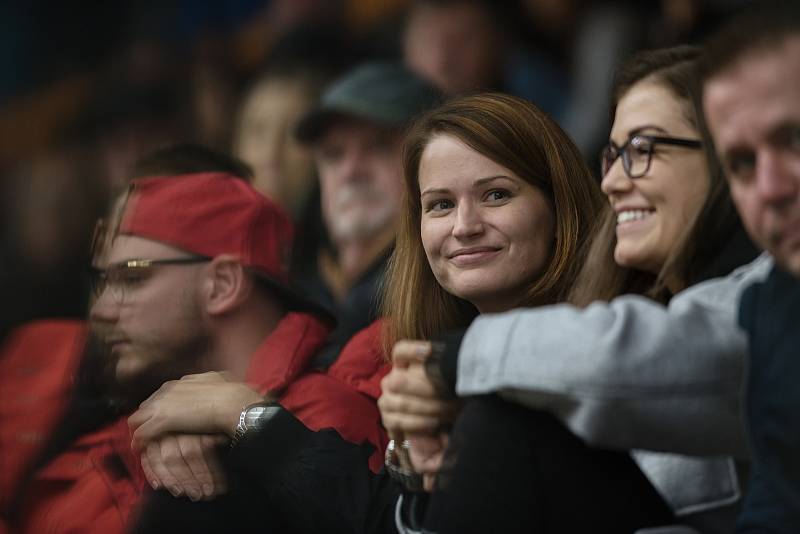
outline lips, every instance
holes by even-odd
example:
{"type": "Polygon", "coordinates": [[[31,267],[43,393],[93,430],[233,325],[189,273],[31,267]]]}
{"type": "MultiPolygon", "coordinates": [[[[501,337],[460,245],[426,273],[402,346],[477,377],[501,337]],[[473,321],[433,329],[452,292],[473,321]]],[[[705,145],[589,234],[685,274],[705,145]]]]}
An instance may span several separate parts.
{"type": "Polygon", "coordinates": [[[501,248],[497,247],[483,246],[479,247],[470,247],[457,250],[447,256],[450,262],[461,267],[469,266],[481,263],[491,259],[498,254],[501,248]]]}
{"type": "Polygon", "coordinates": [[[116,337],[111,338],[105,338],[104,342],[110,351],[113,353],[130,344],[130,340],[128,338],[116,337]]]}

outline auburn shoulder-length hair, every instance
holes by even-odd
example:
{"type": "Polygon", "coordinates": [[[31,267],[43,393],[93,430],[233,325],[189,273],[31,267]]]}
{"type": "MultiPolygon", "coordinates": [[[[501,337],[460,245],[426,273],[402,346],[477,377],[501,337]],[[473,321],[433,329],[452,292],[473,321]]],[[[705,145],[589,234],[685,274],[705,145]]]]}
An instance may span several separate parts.
{"type": "Polygon", "coordinates": [[[640,52],[619,68],[615,76],[610,113],[612,123],[618,102],[638,83],[646,81],[663,86],[683,103],[684,118],[697,130],[706,160],[709,183],[708,193],[699,211],[685,228],[658,273],[654,274],[616,264],[613,255],[616,244],[616,214],[608,206],[598,221],[598,229],[594,232],[584,266],[569,300],[578,305],[586,305],[595,300],[609,300],[622,294],[637,293],[666,303],[672,295],[667,288],[668,284],[686,287],[710,277],[726,274],[734,267],[749,260],[755,252],[744,234],[740,220],[732,204],[726,182],[702,113],[701,94],[697,68],[701,52],[699,47],[684,45],[675,47],[640,52]],[[731,251],[730,242],[738,238],[739,250],[731,251]]]}
{"type": "Polygon", "coordinates": [[[553,213],[555,231],[550,255],[541,274],[531,282],[520,299],[519,306],[533,306],[558,302],[565,299],[577,275],[581,262],[581,254],[593,221],[606,201],[581,154],[573,142],[549,116],[527,101],[500,93],[483,93],[456,98],[421,116],[410,129],[405,140],[403,159],[405,189],[396,245],[389,266],[384,288],[382,311],[388,322],[387,345],[398,339],[428,339],[449,329],[464,327],[479,313],[472,304],[445,291],[436,280],[428,262],[421,239],[421,204],[419,182],[419,167],[423,152],[432,139],[440,135],[452,136],[534,186],[543,193],[553,213]]]}

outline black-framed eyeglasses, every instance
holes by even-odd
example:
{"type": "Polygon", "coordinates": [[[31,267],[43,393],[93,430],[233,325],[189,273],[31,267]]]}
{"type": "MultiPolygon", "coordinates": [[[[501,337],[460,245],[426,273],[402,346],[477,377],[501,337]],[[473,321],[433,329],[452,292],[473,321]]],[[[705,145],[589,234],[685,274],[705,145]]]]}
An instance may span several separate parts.
{"type": "Polygon", "coordinates": [[[200,263],[210,261],[211,258],[203,256],[192,256],[180,258],[154,259],[133,259],[111,264],[103,269],[91,268],[91,288],[94,298],[99,298],[107,289],[117,304],[122,304],[127,293],[139,283],[146,279],[152,267],[163,265],[184,265],[200,263]]]}
{"type": "Polygon", "coordinates": [[[627,176],[632,179],[644,176],[649,170],[653,154],[657,145],[667,145],[683,147],[691,149],[699,149],[703,147],[702,141],[682,138],[636,134],[630,137],[622,146],[618,146],[612,141],[601,151],[601,176],[604,177],[616,160],[621,156],[624,170],[627,176]]]}

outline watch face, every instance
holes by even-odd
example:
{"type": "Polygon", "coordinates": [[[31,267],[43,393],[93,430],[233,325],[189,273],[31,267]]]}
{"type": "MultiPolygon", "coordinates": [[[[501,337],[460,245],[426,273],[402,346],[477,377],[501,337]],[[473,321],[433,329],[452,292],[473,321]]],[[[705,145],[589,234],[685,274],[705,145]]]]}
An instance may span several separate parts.
{"type": "Polygon", "coordinates": [[[254,429],[258,429],[264,426],[269,419],[277,413],[281,409],[280,406],[260,405],[249,408],[245,414],[244,425],[247,430],[254,429]]]}

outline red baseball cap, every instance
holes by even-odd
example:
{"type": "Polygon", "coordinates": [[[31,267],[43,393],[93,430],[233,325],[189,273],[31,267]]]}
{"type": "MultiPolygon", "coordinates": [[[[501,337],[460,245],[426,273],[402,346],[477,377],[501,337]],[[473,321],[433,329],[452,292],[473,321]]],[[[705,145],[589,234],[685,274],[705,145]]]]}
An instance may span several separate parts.
{"type": "Polygon", "coordinates": [[[243,265],[253,270],[276,291],[290,310],[302,310],[327,315],[324,309],[302,296],[289,286],[288,269],[294,231],[293,226],[288,216],[280,206],[254,189],[249,183],[233,175],[219,172],[210,172],[169,176],[159,176],[132,180],[118,232],[152,239],[209,258],[225,254],[236,256],[243,265]]]}

